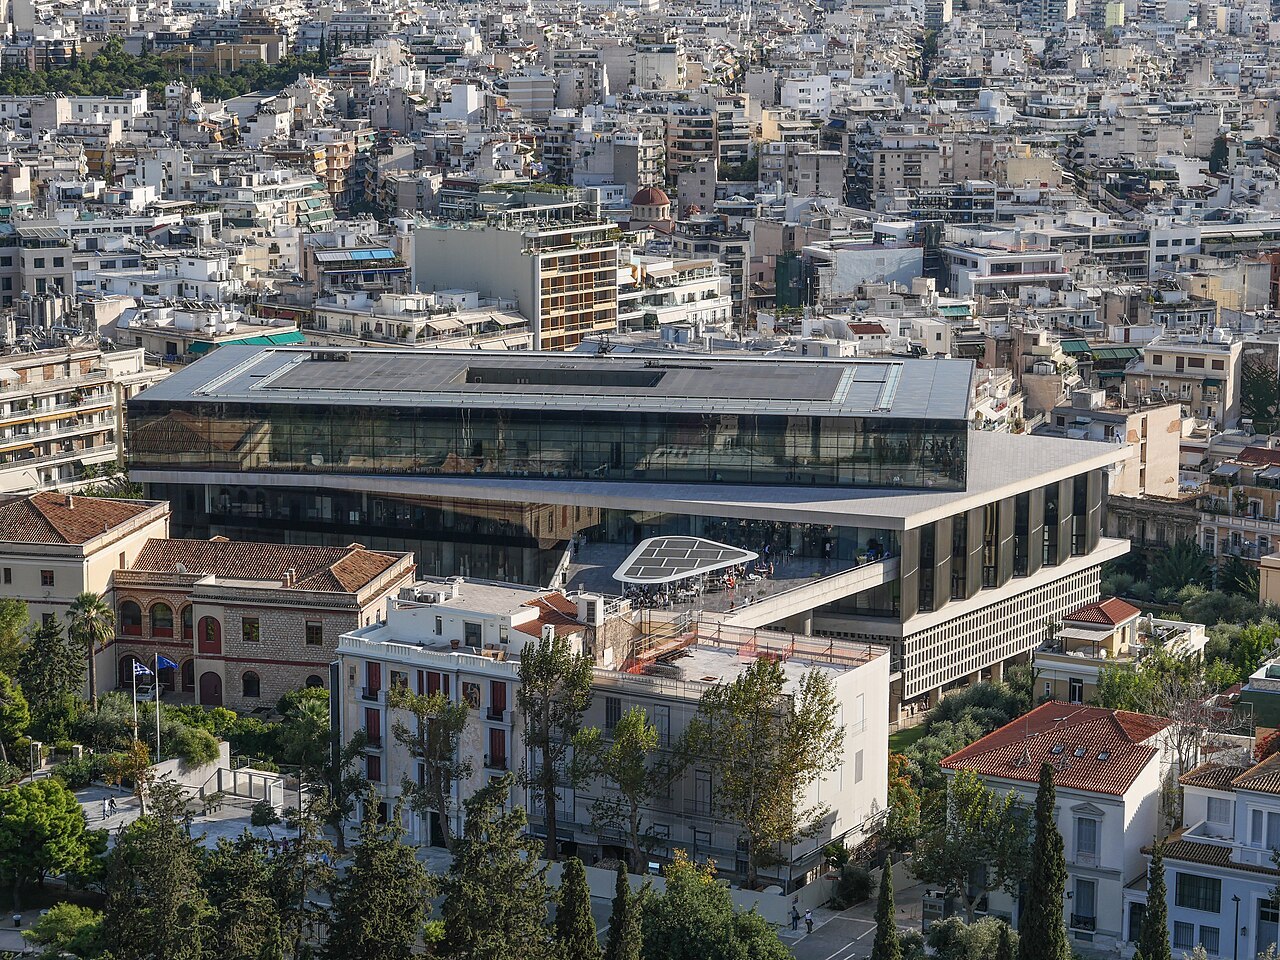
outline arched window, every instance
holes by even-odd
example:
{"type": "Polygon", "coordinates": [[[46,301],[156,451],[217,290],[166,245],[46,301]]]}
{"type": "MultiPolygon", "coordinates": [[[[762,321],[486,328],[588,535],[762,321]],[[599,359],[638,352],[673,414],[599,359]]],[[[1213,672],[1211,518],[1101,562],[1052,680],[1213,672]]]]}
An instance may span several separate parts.
{"type": "Polygon", "coordinates": [[[173,637],[173,610],[167,603],[159,602],[152,607],[150,612],[151,624],[151,635],[157,637],[173,637]]]}
{"type": "Polygon", "coordinates": [[[199,623],[198,646],[198,653],[215,654],[221,654],[221,628],[220,623],[215,617],[207,616],[201,618],[199,623]]]}
{"type": "Polygon", "coordinates": [[[140,636],[142,632],[142,612],[139,604],[131,600],[125,600],[119,605],[118,621],[121,634],[128,636],[140,636]]]}
{"type": "Polygon", "coordinates": [[[183,692],[195,690],[195,673],[194,669],[195,665],[193,659],[185,659],[181,665],[181,683],[183,692]]]}
{"type": "MultiPolygon", "coordinates": [[[[126,654],[118,659],[117,670],[117,686],[127,692],[132,688],[134,675],[134,664],[140,660],[133,654],[126,654]]],[[[139,677],[140,682],[144,679],[139,677]]]]}
{"type": "Polygon", "coordinates": [[[251,672],[245,672],[242,676],[242,697],[250,699],[257,699],[260,695],[260,679],[257,673],[251,672]]]}
{"type": "Polygon", "coordinates": [[[194,635],[193,622],[193,608],[190,604],[181,609],[182,639],[187,640],[192,640],[194,635]]]}
{"type": "Polygon", "coordinates": [[[324,682],[321,676],[312,674],[306,678],[306,687],[311,688],[321,688],[324,686],[324,682]]]}

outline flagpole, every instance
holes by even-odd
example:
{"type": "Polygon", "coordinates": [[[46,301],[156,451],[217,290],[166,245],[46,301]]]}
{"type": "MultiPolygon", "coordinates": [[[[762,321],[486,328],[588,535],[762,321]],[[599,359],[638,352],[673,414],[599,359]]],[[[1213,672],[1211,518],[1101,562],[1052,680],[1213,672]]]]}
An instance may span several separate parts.
{"type": "Polygon", "coordinates": [[[137,699],[137,690],[136,686],[138,661],[135,656],[132,666],[133,717],[133,735],[135,742],[138,738],[137,699]]]}
{"type": "Polygon", "coordinates": [[[156,727],[156,749],[155,762],[159,762],[161,758],[160,753],[160,701],[161,691],[159,677],[159,662],[160,656],[157,649],[155,660],[155,672],[154,676],[155,684],[155,699],[154,703],[156,727]]]}

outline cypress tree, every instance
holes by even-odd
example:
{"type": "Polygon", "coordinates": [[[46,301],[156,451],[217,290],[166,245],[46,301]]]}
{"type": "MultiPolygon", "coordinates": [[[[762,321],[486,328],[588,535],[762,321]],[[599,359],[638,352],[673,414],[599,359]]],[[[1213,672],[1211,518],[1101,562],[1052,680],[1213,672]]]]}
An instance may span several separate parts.
{"type": "Polygon", "coordinates": [[[876,930],[870,960],[902,960],[902,950],[895,918],[895,906],[893,890],[892,861],[887,859],[881,877],[878,902],[875,916],[876,930]]]}
{"type": "Polygon", "coordinates": [[[1072,960],[1063,915],[1066,876],[1063,841],[1054,818],[1055,795],[1052,766],[1046,762],[1042,766],[1035,806],[1035,831],[1028,893],[1020,916],[1018,960],[1072,960]]]}
{"type": "Polygon", "coordinates": [[[639,960],[641,954],[640,899],[631,893],[627,872],[624,864],[619,862],[615,892],[610,918],[604,960],[639,960]]]}
{"type": "Polygon", "coordinates": [[[1148,873],[1148,892],[1147,903],[1139,933],[1138,952],[1144,960],[1171,960],[1171,948],[1168,930],[1167,903],[1167,891],[1163,866],[1163,842],[1158,842],[1153,846],[1148,873]]]}
{"type": "Polygon", "coordinates": [[[584,866],[579,858],[573,857],[566,862],[563,871],[555,920],[555,931],[562,960],[600,960],[601,955],[595,922],[591,910],[591,898],[584,866]]]}
{"type": "Polygon", "coordinates": [[[1009,924],[1002,921],[1000,927],[995,960],[1016,960],[1016,950],[1013,940],[1013,933],[1009,924]]]}

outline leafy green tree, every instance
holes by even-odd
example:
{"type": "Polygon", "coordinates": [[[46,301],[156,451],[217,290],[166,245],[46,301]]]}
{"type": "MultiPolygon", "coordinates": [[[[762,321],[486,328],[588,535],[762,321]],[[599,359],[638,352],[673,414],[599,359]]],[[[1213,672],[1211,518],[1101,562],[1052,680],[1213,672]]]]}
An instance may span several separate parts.
{"type": "Polygon", "coordinates": [[[1015,960],[1018,938],[1005,921],[992,917],[983,918],[971,924],[967,923],[960,917],[951,917],[930,925],[926,940],[937,960],[1015,960]]]}
{"type": "Polygon", "coordinates": [[[25,644],[25,637],[30,624],[30,616],[27,604],[23,601],[11,598],[2,598],[0,602],[0,673],[17,676],[25,644]]]}
{"type": "Polygon", "coordinates": [[[601,951],[591,907],[591,895],[584,866],[579,858],[573,857],[565,862],[562,875],[554,926],[559,960],[601,960],[601,951]]]}
{"type": "Polygon", "coordinates": [[[86,960],[100,956],[103,916],[100,911],[68,902],[63,902],[54,905],[41,915],[31,928],[22,933],[23,939],[37,947],[45,948],[41,956],[54,960],[68,955],[86,960]]]}
{"type": "Polygon", "coordinates": [[[540,842],[524,833],[527,823],[522,807],[507,807],[513,776],[507,774],[490,782],[464,801],[465,823],[463,835],[456,842],[454,858],[442,882],[445,954],[453,960],[543,960],[553,954],[554,946],[547,924],[548,905],[552,898],[546,879],[546,865],[539,865],[540,842]]]}
{"type": "Polygon", "coordinates": [[[1018,935],[1014,932],[1009,924],[1001,921],[999,930],[997,946],[994,960],[1016,960],[1018,945],[1018,935]]]}
{"type": "Polygon", "coordinates": [[[71,725],[83,703],[82,696],[85,673],[84,658],[75,641],[66,635],[57,623],[34,628],[20,656],[16,676],[31,706],[33,726],[36,732],[47,741],[67,738],[71,725]]]}
{"type": "Polygon", "coordinates": [[[890,753],[888,760],[888,812],[882,836],[893,850],[914,849],[921,831],[921,798],[912,783],[909,762],[903,754],[890,753]]]}
{"type": "Polygon", "coordinates": [[[781,664],[763,656],[753,661],[733,682],[713,685],[701,696],[697,716],[689,723],[680,751],[684,757],[696,757],[710,766],[717,788],[712,800],[720,816],[743,827],[749,888],[755,889],[761,867],[777,861],[777,847],[794,843],[815,833],[828,810],[824,805],[802,806],[807,788],[838,767],[844,731],[836,722],[836,703],[830,679],[815,669],[805,673],[784,696],[786,680],[781,664]]]}
{"type": "Polygon", "coordinates": [[[575,782],[603,781],[605,789],[592,803],[592,820],[596,830],[621,829],[628,838],[631,854],[631,868],[639,870],[644,862],[642,848],[650,836],[642,820],[642,812],[652,800],[672,780],[672,772],[659,760],[660,732],[648,719],[643,706],[633,706],[622,714],[608,738],[596,727],[581,730],[574,743],[575,782]]]}
{"type": "Polygon", "coordinates": [[[1178,590],[1190,584],[1206,585],[1212,579],[1207,557],[1194,539],[1183,538],[1176,541],[1166,550],[1159,555],[1151,565],[1150,574],[1152,585],[1158,589],[1178,590]]]}
{"type": "Polygon", "coordinates": [[[472,761],[460,750],[460,742],[467,723],[469,706],[463,699],[454,704],[444,693],[414,694],[400,686],[389,693],[387,702],[390,709],[407,710],[413,717],[411,726],[396,718],[391,733],[398,744],[421,764],[422,782],[405,776],[401,785],[401,793],[414,813],[425,820],[432,812],[436,814],[444,846],[452,852],[455,841],[452,830],[455,784],[472,776],[472,761]]]}
{"type": "Polygon", "coordinates": [[[1035,806],[1035,831],[1027,894],[1022,903],[1019,930],[1019,960],[1071,960],[1072,956],[1063,916],[1066,876],[1062,836],[1057,829],[1054,812],[1056,800],[1052,765],[1046,762],[1042,765],[1035,806]]]}
{"type": "Polygon", "coordinates": [[[870,960],[902,960],[902,949],[896,920],[892,870],[892,860],[886,860],[882,873],[875,917],[876,927],[870,960]]]}
{"type": "Polygon", "coordinates": [[[78,595],[67,608],[68,633],[82,647],[87,664],[91,709],[96,712],[98,708],[96,665],[96,652],[114,637],[115,616],[109,604],[98,594],[91,591],[85,591],[78,595]]]}
{"type": "Polygon", "coordinates": [[[187,836],[178,819],[179,801],[162,789],[151,812],[122,829],[106,861],[104,914],[111,920],[103,926],[103,943],[107,953],[115,957],[163,958],[167,960],[205,960],[213,915],[200,874],[203,853],[198,841],[187,836]]]}
{"type": "Polygon", "coordinates": [[[357,801],[368,787],[368,781],[359,764],[368,743],[367,734],[359,730],[343,745],[339,744],[336,733],[330,736],[330,752],[320,765],[303,767],[299,773],[304,783],[320,794],[320,808],[325,822],[336,834],[337,851],[342,854],[346,851],[345,824],[355,809],[357,801]]]}
{"type": "Polygon", "coordinates": [[[626,868],[619,862],[617,869],[617,877],[609,920],[604,960],[640,960],[642,952],[641,919],[641,896],[632,893],[626,868]]]}
{"type": "Polygon", "coordinates": [[[728,890],[717,882],[712,867],[702,867],[690,862],[681,850],[677,850],[673,861],[666,869],[666,891],[646,897],[642,913],[642,960],[790,960],[791,955],[779,938],[777,932],[756,911],[742,912],[736,910],[728,890]]]}
{"type": "Polygon", "coordinates": [[[379,821],[377,794],[371,789],[365,794],[358,842],[352,864],[333,884],[331,917],[325,955],[333,960],[406,960],[413,955],[427,920],[426,899],[433,894],[433,880],[418,860],[414,849],[403,842],[402,810],[399,803],[386,823],[379,821]]]}
{"type": "Polygon", "coordinates": [[[566,762],[571,745],[582,726],[583,715],[591,700],[592,665],[589,656],[572,651],[567,637],[557,636],[547,640],[540,639],[527,645],[521,653],[517,702],[523,718],[525,743],[534,757],[534,768],[525,772],[524,782],[536,791],[540,804],[545,833],[544,856],[549,860],[558,859],[557,820],[557,782],[571,773],[566,762]]]}
{"type": "Polygon", "coordinates": [[[279,757],[282,762],[306,769],[320,769],[328,763],[331,744],[331,725],[328,698],[307,697],[287,703],[281,701],[283,719],[277,732],[279,757]]]}
{"type": "Polygon", "coordinates": [[[0,762],[10,763],[10,752],[17,740],[24,735],[30,724],[30,713],[27,701],[22,690],[10,676],[0,672],[0,762]]]}
{"type": "MultiPolygon", "coordinates": [[[[1241,367],[1240,398],[1242,415],[1253,420],[1255,430],[1265,433],[1273,431],[1277,424],[1277,416],[1280,411],[1280,381],[1273,366],[1252,358],[1245,361],[1241,367]]],[[[1222,160],[1225,165],[1225,138],[1220,138],[1213,143],[1216,151],[1220,140],[1223,148],[1222,160]]]]}
{"type": "Polygon", "coordinates": [[[209,939],[210,953],[222,960],[284,960],[284,943],[282,927],[273,890],[274,875],[268,843],[246,832],[234,840],[220,839],[201,864],[201,877],[212,911],[209,939]]]}
{"type": "Polygon", "coordinates": [[[996,796],[972,771],[960,771],[950,779],[944,792],[932,795],[925,806],[921,836],[912,868],[918,878],[943,886],[949,895],[961,899],[969,924],[975,920],[977,903],[985,894],[1002,889],[1012,893],[1027,874],[1030,838],[1025,810],[1016,793],[1011,791],[1003,797],[996,796]]]}
{"type": "Polygon", "coordinates": [[[927,733],[912,744],[907,751],[910,772],[913,779],[925,793],[934,793],[945,788],[947,778],[940,765],[941,761],[979,739],[989,731],[972,718],[967,716],[955,722],[943,721],[927,726],[927,733]]]}
{"type": "Polygon", "coordinates": [[[83,812],[74,794],[56,778],[46,778],[0,790],[0,875],[11,884],[14,911],[20,910],[22,892],[30,883],[42,881],[45,876],[84,871],[95,848],[93,835],[87,828],[83,812]]]}
{"type": "MultiPolygon", "coordinates": [[[[1225,134],[1219,134],[1213,141],[1208,160],[1210,172],[1216,174],[1226,169],[1229,158],[1228,140],[1225,134]]],[[[1264,419],[1260,428],[1266,430],[1274,429],[1274,419],[1269,421],[1264,419]]],[[[1242,412],[1253,409],[1251,407],[1245,407],[1242,402],[1242,412]]],[[[1273,405],[1271,417],[1274,418],[1274,409],[1273,405]]],[[[1246,364],[1246,368],[1250,365],[1246,364]]]]}
{"type": "Polygon", "coordinates": [[[1157,841],[1152,850],[1148,872],[1148,889],[1147,904],[1140,927],[1137,948],[1144,960],[1171,960],[1171,946],[1169,938],[1167,907],[1167,890],[1163,865],[1163,845],[1157,841]]]}

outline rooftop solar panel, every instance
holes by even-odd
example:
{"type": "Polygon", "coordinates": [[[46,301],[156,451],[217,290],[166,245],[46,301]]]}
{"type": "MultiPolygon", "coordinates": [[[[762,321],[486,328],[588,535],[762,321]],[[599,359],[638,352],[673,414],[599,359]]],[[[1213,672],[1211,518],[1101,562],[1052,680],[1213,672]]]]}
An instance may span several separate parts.
{"type": "Polygon", "coordinates": [[[626,583],[655,585],[663,584],[753,561],[759,557],[757,553],[700,538],[683,536],[665,536],[645,539],[615,571],[615,580],[626,583]]]}

